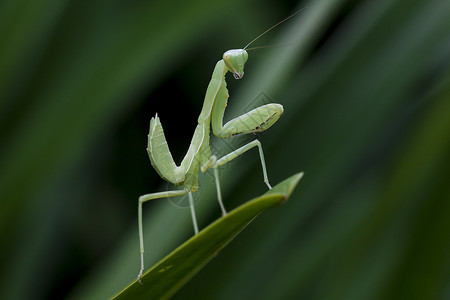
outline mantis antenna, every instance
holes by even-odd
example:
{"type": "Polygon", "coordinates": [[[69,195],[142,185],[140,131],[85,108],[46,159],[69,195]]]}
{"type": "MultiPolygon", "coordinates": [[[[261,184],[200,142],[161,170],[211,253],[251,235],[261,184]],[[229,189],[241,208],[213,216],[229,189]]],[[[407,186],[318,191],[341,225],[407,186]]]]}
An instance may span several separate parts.
{"type": "Polygon", "coordinates": [[[297,44],[293,42],[291,43],[274,44],[271,45],[259,46],[248,48],[245,50],[248,51],[260,49],[271,48],[273,48],[288,46],[297,44]]]}
{"type": "MultiPolygon", "coordinates": [[[[296,15],[305,9],[306,7],[295,12],[289,16],[282,20],[277,23],[266,30],[251,41],[242,49],[244,50],[254,42],[267,33],[279,25],[296,15]]],[[[255,48],[250,48],[253,49],[257,49],[255,48]]]]}

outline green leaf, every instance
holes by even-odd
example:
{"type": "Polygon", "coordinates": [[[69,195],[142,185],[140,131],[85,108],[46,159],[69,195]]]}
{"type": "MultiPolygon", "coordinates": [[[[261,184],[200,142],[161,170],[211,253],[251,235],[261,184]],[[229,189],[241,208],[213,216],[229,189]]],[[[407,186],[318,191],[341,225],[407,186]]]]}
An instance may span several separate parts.
{"type": "Polygon", "coordinates": [[[277,206],[285,202],[291,194],[304,173],[298,173],[288,178],[261,196],[245,203],[211,224],[199,233],[191,238],[159,262],[146,272],[141,279],[142,285],[136,280],[114,297],[114,299],[154,299],[169,298],[177,291],[214,257],[257,216],[264,210],[277,206]]]}

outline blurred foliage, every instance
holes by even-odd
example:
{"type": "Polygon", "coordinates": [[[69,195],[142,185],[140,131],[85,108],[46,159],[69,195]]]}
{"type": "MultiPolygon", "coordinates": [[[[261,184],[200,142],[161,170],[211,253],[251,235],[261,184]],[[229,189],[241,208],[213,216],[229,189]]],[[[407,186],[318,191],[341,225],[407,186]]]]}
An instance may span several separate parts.
{"type": "MultiPolygon", "coordinates": [[[[0,278],[1,299],[44,299],[48,298],[107,299],[134,279],[139,268],[137,220],[137,196],[167,188],[149,163],[145,150],[149,118],[158,111],[175,158],[181,159],[188,146],[214,64],[226,49],[243,47],[252,38],[296,10],[305,7],[304,11],[259,40],[254,46],[294,42],[287,47],[250,51],[243,80],[228,79],[231,95],[226,118],[230,118],[269,100],[283,104],[286,112],[274,127],[258,136],[264,147],[269,176],[273,184],[298,171],[306,171],[302,184],[287,204],[254,221],[248,228],[174,297],[182,299],[293,299],[448,299],[450,295],[450,32],[450,6],[446,0],[319,0],[301,3],[258,1],[133,1],[7,0],[0,2],[0,138],[0,226],[2,267],[0,278]]],[[[159,260],[192,235],[189,210],[177,208],[168,201],[156,201],[145,206],[146,264],[159,260]]],[[[225,204],[229,210],[265,190],[257,154],[250,153],[221,170],[225,204]]],[[[219,207],[213,202],[214,188],[210,174],[202,176],[202,192],[196,207],[201,227],[220,217],[219,207]]],[[[233,140],[213,140],[215,153],[222,155],[252,136],[233,140]]]]}

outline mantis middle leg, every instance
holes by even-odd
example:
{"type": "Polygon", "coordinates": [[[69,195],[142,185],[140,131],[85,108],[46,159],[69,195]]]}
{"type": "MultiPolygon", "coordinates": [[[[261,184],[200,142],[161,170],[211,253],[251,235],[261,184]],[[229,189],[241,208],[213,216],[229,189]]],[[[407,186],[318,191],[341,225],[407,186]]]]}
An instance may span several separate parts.
{"type": "Polygon", "coordinates": [[[217,168],[225,164],[254,147],[258,147],[263,173],[264,182],[265,182],[269,189],[272,189],[268,179],[264,155],[261,144],[257,139],[239,148],[217,160],[215,156],[212,156],[210,160],[202,167],[202,172],[206,171],[209,167],[214,169],[214,173],[216,184],[217,193],[218,201],[220,205],[223,215],[226,215],[226,211],[224,207],[221,194],[220,183],[217,168]]]}
{"type": "Polygon", "coordinates": [[[261,143],[260,144],[259,140],[255,140],[237,149],[221,158],[217,161],[217,167],[221,166],[227,163],[245,152],[254,147],[258,147],[261,162],[263,174],[264,181],[270,190],[271,189],[272,189],[268,179],[265,161],[261,143]]]}

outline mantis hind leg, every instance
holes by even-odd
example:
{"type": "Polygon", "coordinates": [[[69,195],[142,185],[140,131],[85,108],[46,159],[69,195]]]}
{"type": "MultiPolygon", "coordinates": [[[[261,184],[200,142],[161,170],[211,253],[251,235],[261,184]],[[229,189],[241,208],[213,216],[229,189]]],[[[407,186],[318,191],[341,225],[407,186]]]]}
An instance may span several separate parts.
{"type": "Polygon", "coordinates": [[[197,235],[199,231],[198,228],[196,216],[195,212],[193,196],[192,197],[192,192],[189,192],[188,194],[190,207],[191,209],[191,213],[193,224],[195,235],[197,235]]]}
{"type": "MultiPolygon", "coordinates": [[[[140,251],[140,259],[141,261],[140,270],[138,274],[137,279],[139,282],[144,270],[144,248],[143,233],[142,210],[142,204],[147,201],[157,199],[163,198],[167,198],[181,196],[185,195],[189,193],[190,195],[190,199],[192,199],[192,196],[189,190],[184,189],[182,190],[178,190],[162,192],[147,194],[139,197],[138,206],[138,217],[139,229],[140,251]]],[[[191,211],[193,214],[194,229],[198,232],[196,219],[195,218],[195,212],[192,206],[191,211]]]]}

